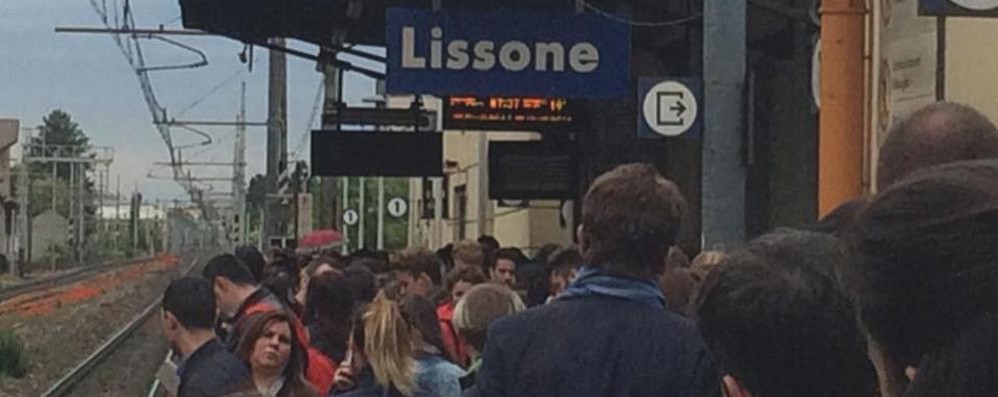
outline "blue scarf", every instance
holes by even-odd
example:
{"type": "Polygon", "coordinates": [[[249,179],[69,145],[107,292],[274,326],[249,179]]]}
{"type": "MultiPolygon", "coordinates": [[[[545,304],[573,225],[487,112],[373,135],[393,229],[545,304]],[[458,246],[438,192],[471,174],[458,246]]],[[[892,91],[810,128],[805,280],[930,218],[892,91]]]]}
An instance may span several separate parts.
{"type": "Polygon", "coordinates": [[[579,270],[576,280],[572,282],[558,299],[572,299],[582,297],[605,296],[629,300],[649,305],[664,310],[665,306],[665,298],[659,286],[648,280],[639,280],[613,276],[605,273],[600,269],[586,266],[579,270]]]}

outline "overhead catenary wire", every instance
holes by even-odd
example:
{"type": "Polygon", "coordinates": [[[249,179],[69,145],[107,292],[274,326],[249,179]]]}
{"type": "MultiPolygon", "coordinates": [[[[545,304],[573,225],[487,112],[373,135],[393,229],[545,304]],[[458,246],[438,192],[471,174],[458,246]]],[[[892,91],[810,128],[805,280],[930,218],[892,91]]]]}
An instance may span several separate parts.
{"type": "MultiPolygon", "coordinates": [[[[244,74],[246,69],[240,65],[237,70],[225,79],[223,81],[201,95],[187,106],[182,109],[177,113],[176,117],[181,117],[188,111],[201,104],[205,100],[216,93],[236,79],[244,74]]],[[[254,60],[259,56],[254,56],[254,60]]]]}
{"type": "Polygon", "coordinates": [[[620,23],[624,23],[634,27],[665,27],[685,24],[702,18],[703,14],[698,12],[686,17],[665,21],[638,21],[629,19],[612,13],[602,9],[592,4],[587,1],[583,1],[584,6],[589,10],[604,17],[620,23]]]}
{"type": "MultiPolygon", "coordinates": [[[[203,200],[203,188],[195,183],[187,174],[176,156],[178,151],[174,145],[172,133],[166,119],[166,110],[159,102],[155,94],[149,73],[151,71],[198,67],[207,64],[207,59],[201,51],[174,41],[151,35],[128,35],[117,33],[112,35],[112,39],[119,48],[129,64],[136,73],[144,98],[152,116],[155,127],[166,145],[170,156],[175,181],[188,192],[192,200],[197,203],[206,219],[214,218],[214,208],[208,203],[203,200]],[[200,54],[203,61],[185,65],[180,65],[173,67],[167,66],[147,67],[143,54],[140,39],[155,39],[200,54]]],[[[112,1],[113,13],[113,23],[105,0],[98,4],[96,0],[89,0],[104,26],[111,30],[126,30],[133,29],[135,25],[133,11],[130,4],[126,0],[122,14],[118,12],[118,0],[112,1]]]]}
{"type": "Polygon", "coordinates": [[[304,131],[301,135],[294,151],[288,156],[293,160],[299,160],[304,147],[318,116],[319,110],[322,104],[322,95],[324,91],[324,82],[320,81],[314,100],[312,109],[304,131]]]}

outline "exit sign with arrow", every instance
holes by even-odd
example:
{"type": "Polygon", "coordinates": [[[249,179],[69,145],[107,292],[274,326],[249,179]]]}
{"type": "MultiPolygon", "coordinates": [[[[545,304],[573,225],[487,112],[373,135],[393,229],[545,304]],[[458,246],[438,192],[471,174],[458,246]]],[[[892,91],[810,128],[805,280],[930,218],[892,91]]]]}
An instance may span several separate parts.
{"type": "Polygon", "coordinates": [[[676,137],[684,135],[699,137],[702,129],[700,119],[700,99],[702,95],[702,82],[697,79],[641,77],[639,81],[638,100],[639,109],[638,114],[638,137],[647,138],[676,137]]]}

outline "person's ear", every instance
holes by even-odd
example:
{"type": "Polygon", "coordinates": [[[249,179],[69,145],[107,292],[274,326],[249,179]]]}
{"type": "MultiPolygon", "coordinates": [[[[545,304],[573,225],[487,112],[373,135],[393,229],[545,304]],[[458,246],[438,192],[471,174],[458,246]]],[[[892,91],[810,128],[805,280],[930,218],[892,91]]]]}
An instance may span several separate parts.
{"type": "Polygon", "coordinates": [[[418,280],[420,281],[422,285],[427,286],[433,285],[433,282],[429,275],[425,273],[420,273],[418,280]]]}
{"type": "Polygon", "coordinates": [[[230,281],[222,277],[215,277],[214,282],[215,290],[219,293],[223,294],[230,290],[231,285],[230,281]]]}
{"type": "Polygon", "coordinates": [[[909,366],[905,368],[905,374],[909,381],[914,381],[917,375],[918,369],[915,367],[909,366]]]}
{"type": "Polygon", "coordinates": [[[177,330],[180,326],[179,322],[173,314],[167,311],[163,311],[163,323],[164,329],[172,332],[177,330]]]}
{"type": "Polygon", "coordinates": [[[588,248],[589,244],[584,232],[584,225],[580,224],[577,228],[576,232],[576,236],[579,243],[579,252],[585,252],[588,248]]]}
{"type": "Polygon", "coordinates": [[[737,379],[729,375],[725,375],[722,379],[722,384],[724,391],[724,395],[727,397],[752,397],[752,394],[746,389],[741,386],[737,379]]]}

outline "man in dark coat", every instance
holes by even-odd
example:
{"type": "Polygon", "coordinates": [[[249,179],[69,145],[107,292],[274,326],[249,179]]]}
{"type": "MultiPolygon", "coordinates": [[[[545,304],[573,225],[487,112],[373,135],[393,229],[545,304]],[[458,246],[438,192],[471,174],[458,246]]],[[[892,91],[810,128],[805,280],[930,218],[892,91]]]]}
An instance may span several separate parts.
{"type": "Polygon", "coordinates": [[[192,277],[185,277],[170,283],[162,300],[164,334],[171,346],[183,359],[177,371],[180,380],[178,392],[178,397],[200,397],[219,396],[234,390],[236,385],[249,380],[250,376],[248,369],[236,356],[226,350],[223,344],[216,339],[213,329],[216,308],[211,283],[203,279],[192,277]]]}
{"type": "Polygon", "coordinates": [[[579,234],[580,243],[587,265],[580,270],[577,278],[560,297],[550,304],[497,320],[489,331],[481,369],[476,383],[482,397],[527,396],[647,396],[682,397],[719,396],[719,381],[704,343],[690,324],[678,316],[667,311],[663,295],[656,281],[664,271],[669,248],[675,244],[686,204],[675,184],[665,179],[650,165],[622,165],[597,179],[585,197],[579,234]]]}

